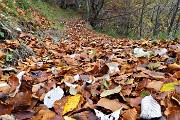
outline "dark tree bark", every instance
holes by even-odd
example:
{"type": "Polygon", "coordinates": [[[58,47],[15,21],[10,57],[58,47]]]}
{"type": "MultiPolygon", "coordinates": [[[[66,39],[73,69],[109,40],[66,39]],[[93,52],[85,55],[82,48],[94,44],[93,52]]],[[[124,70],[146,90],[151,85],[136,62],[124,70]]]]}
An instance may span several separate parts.
{"type": "Polygon", "coordinates": [[[158,5],[156,17],[153,31],[153,35],[157,35],[158,34],[158,30],[157,30],[159,27],[159,22],[160,10],[160,6],[158,5]]]}
{"type": "Polygon", "coordinates": [[[128,5],[127,10],[128,8],[127,12],[129,13],[127,20],[128,21],[127,24],[126,29],[126,33],[125,33],[127,38],[128,34],[129,36],[129,31],[131,24],[132,20],[131,19],[131,10],[132,12],[131,7],[131,0],[127,0],[127,7],[128,5]]]}
{"type": "Polygon", "coordinates": [[[98,16],[104,4],[104,1],[106,0],[86,0],[86,6],[88,14],[88,19],[90,23],[92,26],[93,27],[97,26],[96,25],[96,22],[98,18],[98,16]]]}
{"type": "Polygon", "coordinates": [[[140,24],[139,22],[140,27],[139,36],[142,37],[143,24],[143,20],[144,12],[145,8],[146,0],[143,0],[141,13],[140,18],[140,24]]]}
{"type": "Polygon", "coordinates": [[[168,28],[167,32],[169,35],[172,30],[173,25],[175,20],[175,18],[179,10],[180,0],[177,0],[177,1],[174,13],[173,13],[170,24],[168,28]]]}

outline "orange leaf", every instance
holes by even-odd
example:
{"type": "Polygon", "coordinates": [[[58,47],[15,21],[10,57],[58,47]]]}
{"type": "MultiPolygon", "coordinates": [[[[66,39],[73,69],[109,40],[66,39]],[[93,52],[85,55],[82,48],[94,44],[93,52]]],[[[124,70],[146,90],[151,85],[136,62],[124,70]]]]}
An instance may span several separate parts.
{"type": "Polygon", "coordinates": [[[137,112],[135,108],[131,109],[125,110],[123,115],[121,116],[123,116],[123,120],[136,120],[137,118],[137,112]]]}

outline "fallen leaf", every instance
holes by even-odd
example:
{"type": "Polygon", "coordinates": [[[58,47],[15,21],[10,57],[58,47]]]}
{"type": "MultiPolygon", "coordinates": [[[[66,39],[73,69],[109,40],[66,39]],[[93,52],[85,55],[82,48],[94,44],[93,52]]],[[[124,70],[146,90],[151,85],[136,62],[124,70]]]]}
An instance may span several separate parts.
{"type": "Polygon", "coordinates": [[[53,111],[46,109],[48,110],[40,110],[37,115],[32,118],[32,120],[52,120],[56,115],[53,111]]]}
{"type": "Polygon", "coordinates": [[[67,97],[63,97],[62,99],[55,101],[54,105],[54,109],[57,114],[60,115],[61,119],[63,119],[62,113],[63,111],[63,109],[65,105],[67,100],[68,100],[69,96],[65,96],[67,97]]]}
{"type": "Polygon", "coordinates": [[[177,78],[175,79],[180,79],[180,71],[178,71],[174,73],[172,77],[177,78]]]}
{"type": "Polygon", "coordinates": [[[148,68],[152,70],[161,66],[161,64],[159,63],[149,63],[148,66],[148,68]]]}
{"type": "Polygon", "coordinates": [[[71,117],[77,120],[98,120],[98,119],[95,114],[96,113],[94,113],[90,111],[85,111],[83,112],[82,112],[71,115],[71,117]]]}
{"type": "Polygon", "coordinates": [[[119,108],[121,109],[117,110],[114,112],[108,115],[106,115],[103,113],[95,109],[94,110],[96,114],[97,117],[101,120],[118,120],[120,115],[120,110],[123,108],[119,108]]]}
{"type": "Polygon", "coordinates": [[[0,51],[0,58],[5,58],[6,56],[6,54],[5,53],[0,51]]]}
{"type": "Polygon", "coordinates": [[[137,106],[141,103],[142,97],[138,97],[134,98],[130,98],[130,104],[132,107],[136,107],[137,106]]]}
{"type": "Polygon", "coordinates": [[[150,55],[150,51],[145,52],[142,48],[135,48],[133,54],[134,52],[134,56],[138,58],[139,57],[146,57],[146,55],[149,59],[150,55]]]}
{"type": "Polygon", "coordinates": [[[32,90],[33,93],[38,91],[40,88],[45,86],[45,84],[44,83],[41,83],[33,85],[32,90]]]}
{"type": "Polygon", "coordinates": [[[113,112],[121,108],[122,106],[117,99],[111,100],[110,100],[106,98],[101,98],[96,105],[99,106],[103,107],[107,109],[109,109],[113,112]]]}
{"type": "Polygon", "coordinates": [[[13,113],[13,115],[16,119],[20,120],[29,119],[27,118],[32,118],[35,113],[36,112],[30,111],[18,111],[20,112],[13,113]]]}
{"type": "MultiPolygon", "coordinates": [[[[13,93],[9,94],[10,97],[14,97],[15,96],[18,91],[19,93],[19,89],[21,85],[21,81],[23,76],[25,73],[25,71],[20,71],[22,72],[18,73],[16,77],[18,78],[19,82],[18,86],[17,86],[15,91],[13,93]]],[[[16,84],[16,83],[15,82],[15,84],[16,84]]]]}
{"type": "Polygon", "coordinates": [[[66,86],[70,87],[75,88],[79,85],[76,84],[72,84],[67,82],[64,82],[66,86]]]}
{"type": "Polygon", "coordinates": [[[6,83],[8,82],[0,81],[0,92],[9,90],[10,88],[9,84],[6,83]]]}
{"type": "Polygon", "coordinates": [[[78,73],[77,75],[74,76],[74,80],[77,81],[81,78],[80,77],[78,73]]]}
{"type": "Polygon", "coordinates": [[[0,101],[0,115],[11,114],[11,112],[14,108],[14,106],[10,104],[6,104],[0,101]]]}
{"type": "Polygon", "coordinates": [[[172,112],[167,116],[167,120],[180,120],[180,111],[174,111],[172,112]]]}
{"type": "Polygon", "coordinates": [[[166,48],[162,48],[164,49],[158,50],[155,51],[155,55],[159,54],[161,56],[167,53],[167,49],[166,48]]]}
{"type": "Polygon", "coordinates": [[[174,82],[163,84],[162,88],[159,90],[162,92],[166,92],[175,90],[175,85],[180,85],[180,81],[176,81],[174,82]]]}
{"type": "Polygon", "coordinates": [[[76,95],[77,94],[77,90],[75,88],[71,87],[70,86],[69,93],[72,95],[76,95]]]}
{"type": "Polygon", "coordinates": [[[175,92],[172,96],[171,98],[174,100],[180,105],[180,92],[175,92]]]}
{"type": "Polygon", "coordinates": [[[152,71],[148,70],[144,71],[143,72],[145,73],[152,77],[152,78],[157,79],[161,79],[165,78],[165,73],[152,71]]]}
{"type": "Polygon", "coordinates": [[[103,91],[100,95],[100,97],[105,97],[113,94],[118,93],[121,91],[122,87],[120,85],[114,88],[115,89],[107,90],[103,91]]]}
{"type": "Polygon", "coordinates": [[[69,112],[74,110],[78,105],[80,101],[81,97],[80,93],[79,95],[78,93],[77,95],[69,97],[64,107],[62,115],[64,115],[69,112]]]}
{"type": "Polygon", "coordinates": [[[8,98],[5,102],[9,104],[13,105],[16,110],[24,110],[30,107],[32,100],[32,96],[30,92],[26,91],[27,92],[18,92],[13,98],[9,99],[8,98]]]}
{"type": "Polygon", "coordinates": [[[150,95],[145,97],[144,97],[141,102],[141,112],[140,117],[144,119],[147,119],[158,118],[162,116],[161,109],[161,107],[155,99],[150,95]]]}
{"type": "Polygon", "coordinates": [[[157,92],[160,90],[163,84],[163,82],[159,81],[151,81],[153,82],[149,82],[147,86],[147,88],[152,88],[157,92]]]}
{"type": "Polygon", "coordinates": [[[44,100],[44,106],[45,104],[48,108],[52,108],[54,104],[55,101],[61,99],[63,97],[64,93],[64,92],[59,86],[56,88],[54,88],[45,95],[44,100]]]}
{"type": "Polygon", "coordinates": [[[109,72],[111,73],[120,71],[118,66],[120,65],[116,62],[112,62],[110,63],[106,63],[106,64],[109,68],[109,72]]]}
{"type": "Polygon", "coordinates": [[[133,109],[129,109],[124,111],[122,117],[123,115],[123,120],[136,120],[137,118],[137,112],[135,108],[131,108],[133,109]]]}
{"type": "Polygon", "coordinates": [[[180,65],[179,65],[175,63],[171,64],[167,67],[172,70],[179,71],[180,69],[180,65]]]}

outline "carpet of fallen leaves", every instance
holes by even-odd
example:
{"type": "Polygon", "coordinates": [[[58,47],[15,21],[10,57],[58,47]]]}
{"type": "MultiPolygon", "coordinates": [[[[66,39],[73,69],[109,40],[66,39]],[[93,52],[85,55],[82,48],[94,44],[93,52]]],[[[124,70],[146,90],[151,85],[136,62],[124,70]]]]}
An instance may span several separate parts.
{"type": "Polygon", "coordinates": [[[84,21],[64,22],[66,29],[64,34],[68,37],[67,38],[61,39],[59,43],[55,43],[51,37],[41,38],[37,38],[31,33],[20,33],[18,40],[7,40],[3,43],[0,44],[1,49],[0,56],[1,60],[0,77],[0,118],[16,119],[49,120],[98,120],[98,115],[96,115],[96,110],[100,111],[101,120],[109,120],[102,117],[118,110],[120,110],[119,119],[126,120],[133,120],[140,119],[141,109],[141,102],[144,97],[150,95],[157,101],[161,108],[162,115],[161,119],[176,120],[180,120],[180,41],[178,40],[171,41],[165,40],[151,40],[145,39],[133,41],[125,39],[115,39],[102,34],[96,33],[84,27],[84,21]],[[24,60],[19,60],[18,65],[14,67],[13,66],[2,68],[7,55],[4,51],[14,51],[22,42],[34,50],[34,55],[29,57],[24,60]]]}

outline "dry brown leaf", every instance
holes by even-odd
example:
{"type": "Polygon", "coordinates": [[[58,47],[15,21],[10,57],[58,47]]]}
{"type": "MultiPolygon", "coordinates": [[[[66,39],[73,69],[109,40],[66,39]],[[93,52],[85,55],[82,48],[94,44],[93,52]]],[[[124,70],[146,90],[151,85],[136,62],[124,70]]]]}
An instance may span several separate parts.
{"type": "Polygon", "coordinates": [[[102,98],[98,101],[97,106],[105,107],[103,108],[109,109],[113,112],[121,108],[123,106],[119,103],[118,99],[110,100],[106,98],[102,98]]]}
{"type": "Polygon", "coordinates": [[[69,97],[67,96],[65,97],[62,98],[62,99],[55,101],[54,106],[55,112],[59,114],[61,117],[62,115],[63,109],[65,105],[65,104],[69,97]]]}
{"type": "Polygon", "coordinates": [[[22,110],[28,108],[31,104],[32,100],[31,93],[27,91],[28,92],[19,92],[15,95],[16,96],[10,99],[8,99],[7,98],[6,103],[8,103],[14,106],[16,108],[14,109],[22,110]]]}
{"type": "Polygon", "coordinates": [[[72,115],[71,117],[75,119],[76,120],[98,120],[98,119],[94,113],[89,111],[86,111],[78,113],[72,115]]]}
{"type": "Polygon", "coordinates": [[[130,104],[132,107],[136,107],[137,106],[141,103],[142,97],[138,97],[134,98],[130,98],[130,104]]]}
{"type": "Polygon", "coordinates": [[[129,109],[124,111],[122,117],[123,115],[123,120],[136,120],[137,118],[137,112],[135,108],[131,108],[133,109],[129,109]]]}
{"type": "Polygon", "coordinates": [[[6,104],[0,101],[0,115],[11,114],[11,112],[14,108],[14,106],[10,104],[6,104]]]}
{"type": "Polygon", "coordinates": [[[56,114],[52,111],[47,109],[48,110],[40,110],[37,115],[32,118],[32,120],[53,120],[51,119],[55,118],[56,114]]]}
{"type": "Polygon", "coordinates": [[[160,90],[163,84],[163,82],[159,81],[151,81],[153,82],[149,82],[147,86],[147,88],[152,88],[157,92],[160,90]]]}
{"type": "Polygon", "coordinates": [[[152,71],[148,70],[142,72],[146,74],[147,74],[153,78],[156,79],[161,79],[165,78],[165,73],[152,71]]]}
{"type": "Polygon", "coordinates": [[[0,51],[0,58],[5,58],[6,56],[6,54],[5,53],[0,51]]]}
{"type": "Polygon", "coordinates": [[[167,120],[180,120],[180,111],[174,111],[172,112],[167,116],[167,120]]]}
{"type": "Polygon", "coordinates": [[[179,65],[175,63],[171,64],[167,67],[172,70],[179,71],[180,69],[180,65],[179,65]]]}
{"type": "Polygon", "coordinates": [[[174,78],[179,79],[180,79],[180,71],[178,71],[174,73],[173,76],[174,78]]]}
{"type": "Polygon", "coordinates": [[[25,119],[32,118],[35,113],[36,112],[30,111],[17,111],[19,112],[13,113],[13,115],[14,117],[19,120],[24,120],[25,119]]]}

